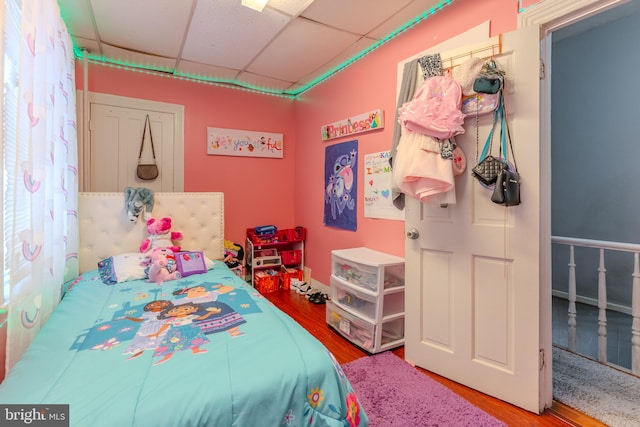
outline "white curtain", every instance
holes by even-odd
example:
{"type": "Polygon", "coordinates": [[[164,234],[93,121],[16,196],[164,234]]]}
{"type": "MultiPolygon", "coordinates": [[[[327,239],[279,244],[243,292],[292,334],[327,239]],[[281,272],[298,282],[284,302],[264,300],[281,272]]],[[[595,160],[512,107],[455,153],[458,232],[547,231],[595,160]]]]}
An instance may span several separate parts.
{"type": "Polygon", "coordinates": [[[4,236],[3,261],[3,303],[8,309],[6,357],[6,372],[12,368],[60,301],[63,283],[78,274],[77,251],[77,191],[78,187],[75,81],[73,46],[56,0],[4,0],[4,39],[3,43],[5,92],[3,98],[3,232],[4,236]]]}

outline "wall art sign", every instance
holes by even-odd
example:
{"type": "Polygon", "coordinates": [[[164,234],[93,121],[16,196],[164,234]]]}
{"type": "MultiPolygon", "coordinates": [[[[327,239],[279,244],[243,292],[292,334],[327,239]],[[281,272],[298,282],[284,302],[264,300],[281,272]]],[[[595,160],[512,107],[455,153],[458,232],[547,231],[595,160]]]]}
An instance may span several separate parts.
{"type": "Polygon", "coordinates": [[[256,157],[283,158],[283,134],[276,133],[208,127],[207,130],[207,154],[213,155],[256,157]]]}
{"type": "Polygon", "coordinates": [[[392,174],[391,167],[389,163],[390,154],[390,150],[364,155],[364,216],[371,218],[391,219],[398,220],[404,220],[404,210],[399,210],[394,206],[391,193],[392,179],[392,174]]]}
{"type": "Polygon", "coordinates": [[[337,138],[384,128],[384,119],[382,109],[377,109],[372,111],[354,116],[343,120],[322,126],[321,131],[323,141],[326,141],[337,138]]]}

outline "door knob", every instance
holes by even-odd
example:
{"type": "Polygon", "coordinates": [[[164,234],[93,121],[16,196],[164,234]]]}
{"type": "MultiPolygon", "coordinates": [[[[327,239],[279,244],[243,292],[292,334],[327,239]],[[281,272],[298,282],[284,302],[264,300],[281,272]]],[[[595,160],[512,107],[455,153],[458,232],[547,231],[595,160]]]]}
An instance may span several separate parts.
{"type": "Polygon", "coordinates": [[[414,240],[418,238],[419,236],[419,232],[417,229],[413,228],[409,229],[406,234],[407,238],[414,240]]]}

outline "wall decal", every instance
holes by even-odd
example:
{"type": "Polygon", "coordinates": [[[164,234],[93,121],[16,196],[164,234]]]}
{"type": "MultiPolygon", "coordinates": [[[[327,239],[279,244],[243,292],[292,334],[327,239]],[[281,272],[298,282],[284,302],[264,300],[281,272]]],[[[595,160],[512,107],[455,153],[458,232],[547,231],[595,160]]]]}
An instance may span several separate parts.
{"type": "Polygon", "coordinates": [[[369,112],[361,114],[336,122],[322,126],[321,130],[322,140],[327,141],[332,139],[384,128],[384,121],[383,112],[380,108],[369,112]]]}
{"type": "Polygon", "coordinates": [[[254,131],[207,127],[207,154],[212,155],[281,158],[283,157],[283,134],[254,131]]]}

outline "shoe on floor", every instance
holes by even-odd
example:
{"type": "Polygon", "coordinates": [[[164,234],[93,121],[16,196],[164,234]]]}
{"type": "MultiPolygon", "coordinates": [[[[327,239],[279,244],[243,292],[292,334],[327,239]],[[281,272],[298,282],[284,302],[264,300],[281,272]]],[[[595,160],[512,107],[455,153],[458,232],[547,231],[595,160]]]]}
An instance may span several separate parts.
{"type": "Polygon", "coordinates": [[[312,287],[308,284],[303,282],[296,290],[299,294],[305,295],[309,294],[312,289],[312,287]]]}
{"type": "Polygon", "coordinates": [[[328,298],[328,295],[321,292],[317,292],[309,296],[309,302],[311,302],[315,304],[325,304],[328,298]]]}

